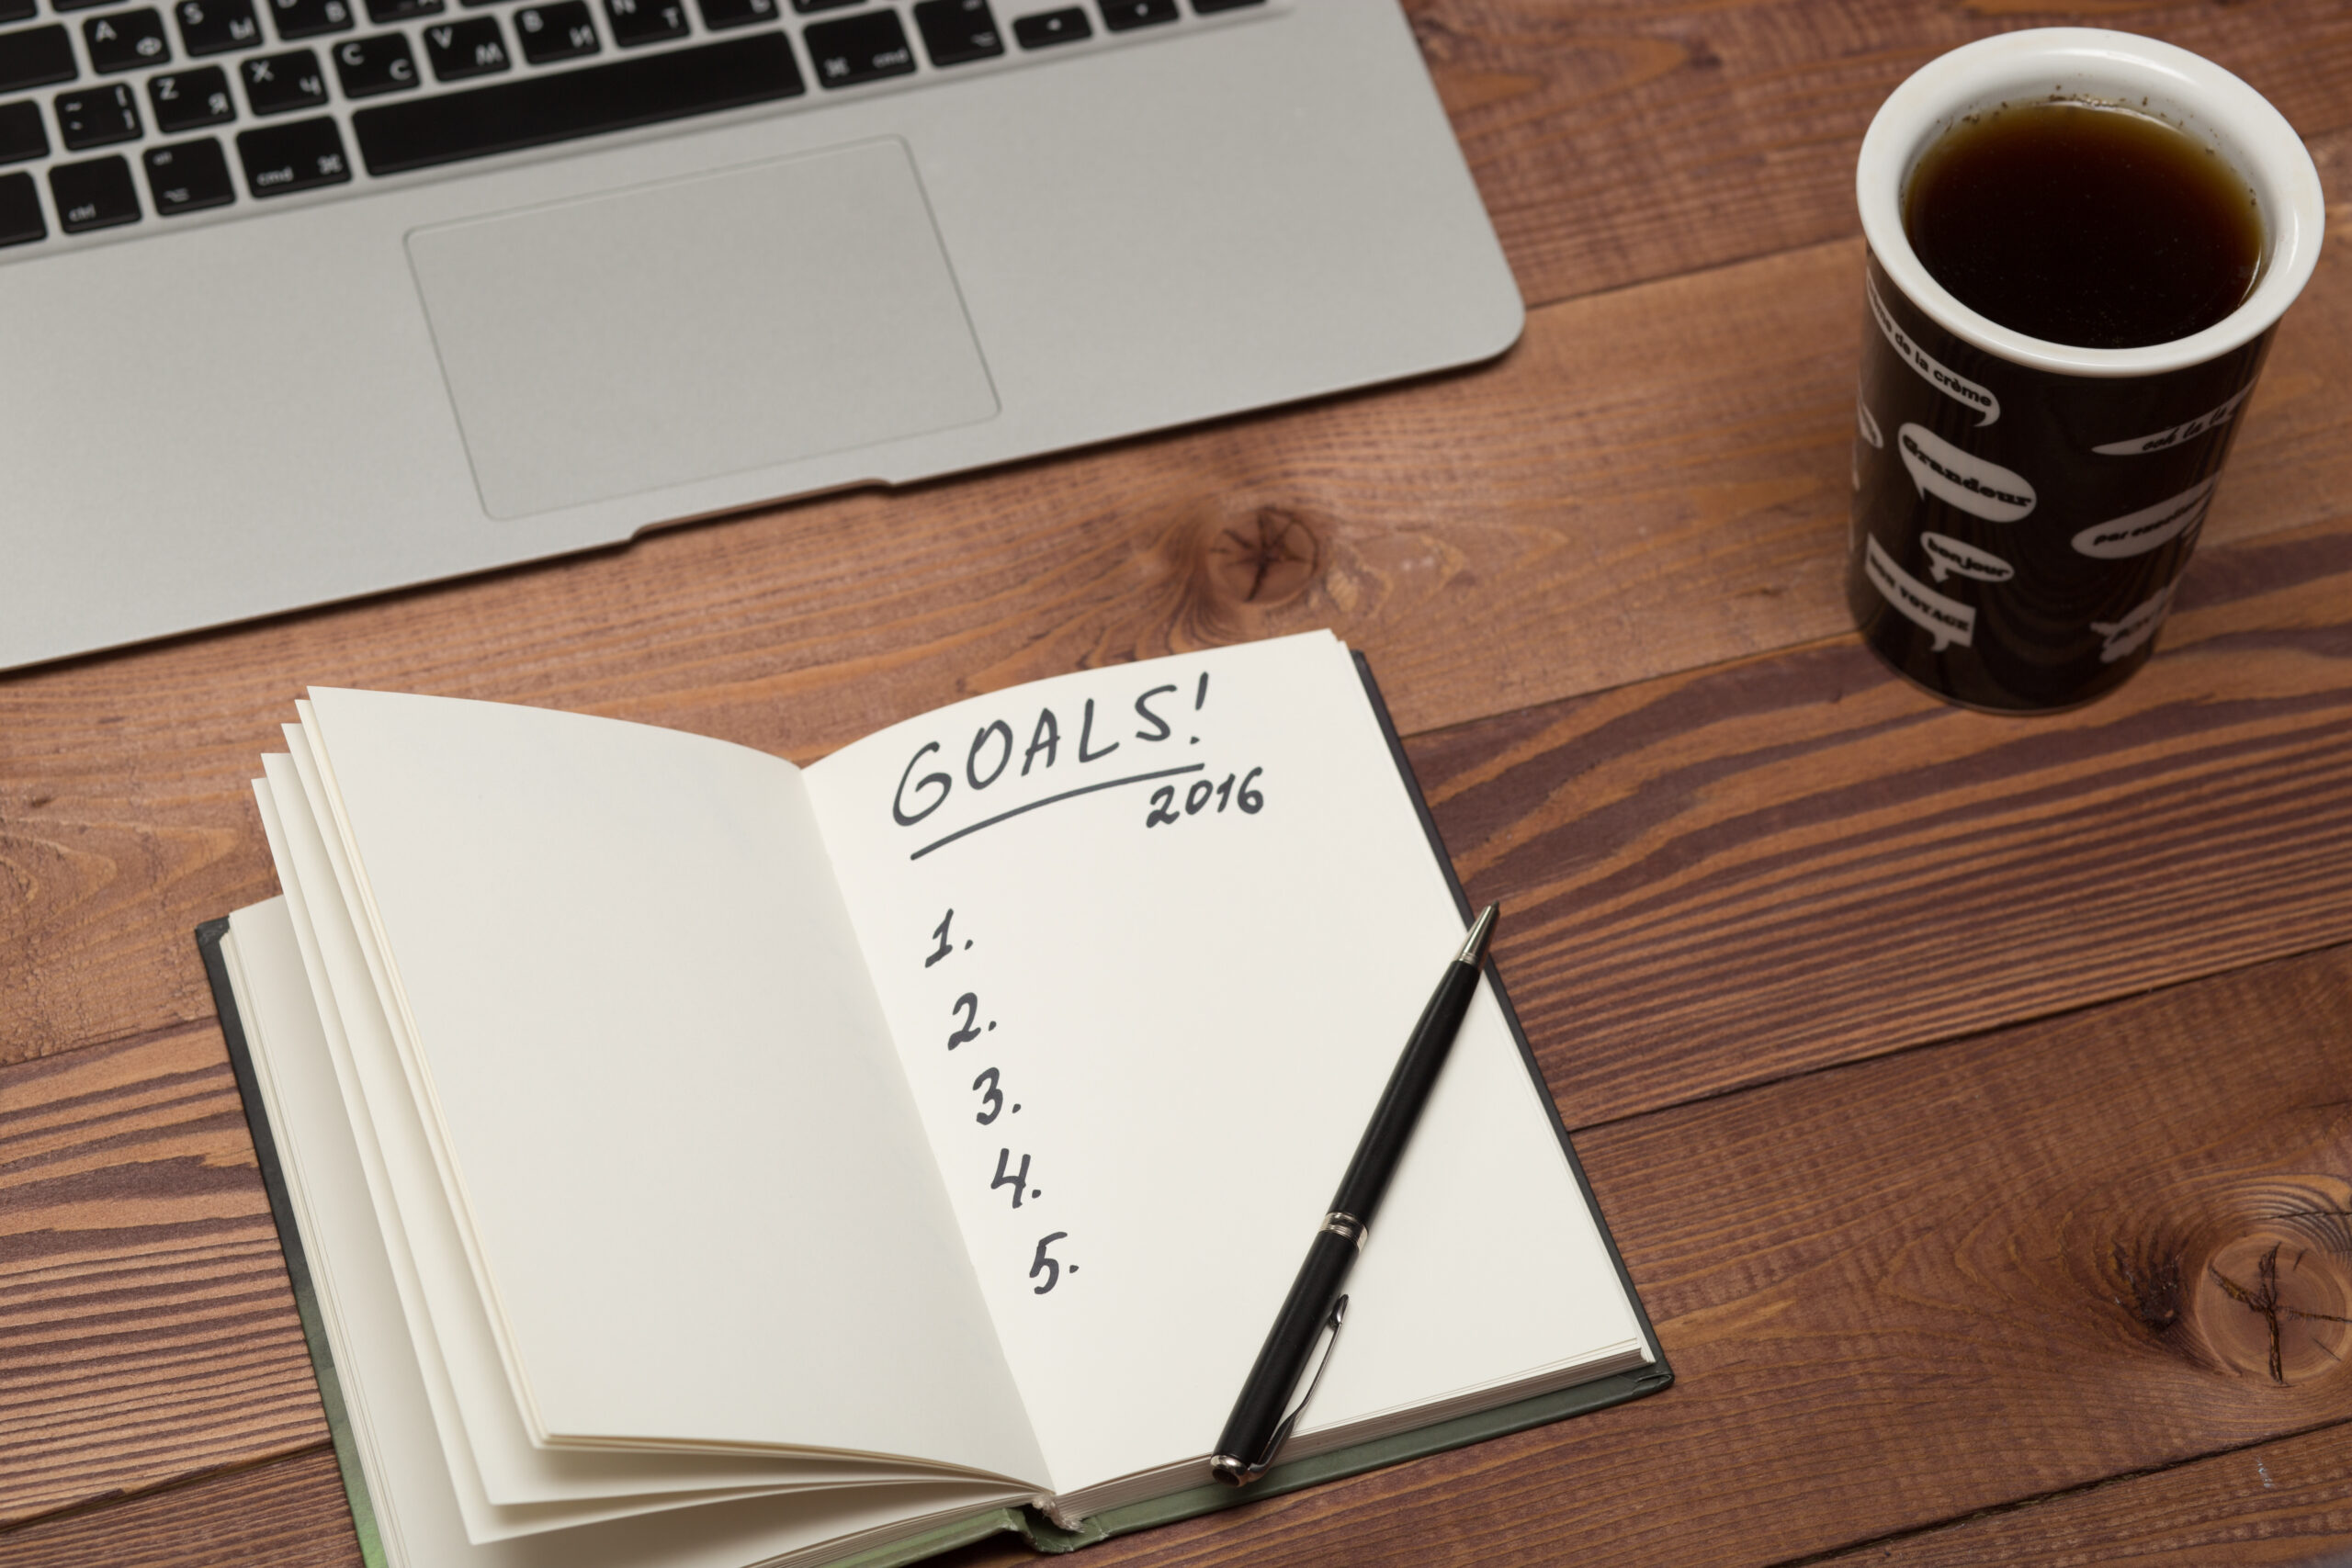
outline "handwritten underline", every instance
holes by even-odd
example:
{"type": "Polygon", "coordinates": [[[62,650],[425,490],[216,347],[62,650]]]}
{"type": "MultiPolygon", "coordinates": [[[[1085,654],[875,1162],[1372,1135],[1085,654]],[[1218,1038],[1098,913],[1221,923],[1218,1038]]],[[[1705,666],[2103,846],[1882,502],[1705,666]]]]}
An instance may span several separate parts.
{"type": "Polygon", "coordinates": [[[909,860],[919,860],[933,851],[962,838],[1027,812],[1082,795],[1147,781],[1204,771],[1205,764],[1197,762],[1083,785],[1018,807],[967,826],[912,852],[909,860]]]}

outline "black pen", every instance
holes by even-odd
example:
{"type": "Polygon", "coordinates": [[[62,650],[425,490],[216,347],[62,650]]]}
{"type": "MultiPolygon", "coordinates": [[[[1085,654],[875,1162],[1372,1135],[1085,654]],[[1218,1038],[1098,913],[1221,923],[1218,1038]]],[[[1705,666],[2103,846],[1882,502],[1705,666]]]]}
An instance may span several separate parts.
{"type": "Polygon", "coordinates": [[[1370,1224],[1448,1055],[1478,983],[1480,963],[1497,919],[1498,907],[1490,904],[1477,918],[1412,1032],[1303,1264],[1247,1379],[1210,1461],[1213,1474],[1235,1485],[1247,1484],[1267,1471],[1311,1395],[1344,1317],[1347,1297],[1341,1292],[1351,1266],[1368,1237],[1370,1224]]]}

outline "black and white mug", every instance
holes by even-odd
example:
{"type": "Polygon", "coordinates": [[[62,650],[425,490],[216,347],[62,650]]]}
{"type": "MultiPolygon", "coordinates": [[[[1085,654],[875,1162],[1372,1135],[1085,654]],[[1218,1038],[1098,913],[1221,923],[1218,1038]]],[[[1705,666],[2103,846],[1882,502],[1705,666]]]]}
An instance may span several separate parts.
{"type": "Polygon", "coordinates": [[[2236,76],[2192,53],[2147,39],[2100,29],[2050,28],[1996,35],[1936,59],[1900,85],[1873,118],[1858,163],[1857,191],[1868,252],[1848,593],[1865,641],[1896,671],[1938,695],[1979,709],[2030,713],[2070,707],[2109,692],[2145,661],[2219,483],[2222,467],[2281,316],[2311,276],[2321,245],[2324,209],[2317,173],[2301,138],[2268,102],[2236,76]],[[2249,184],[2265,231],[2258,274],[2249,297],[2214,326],[2173,342],[2130,349],[2087,349],[2029,337],[1975,312],[1934,280],[1913,251],[1903,222],[1905,186],[1921,156],[1963,117],[2007,104],[2055,98],[2129,106],[2170,122],[2222,156],[2249,184]]]}

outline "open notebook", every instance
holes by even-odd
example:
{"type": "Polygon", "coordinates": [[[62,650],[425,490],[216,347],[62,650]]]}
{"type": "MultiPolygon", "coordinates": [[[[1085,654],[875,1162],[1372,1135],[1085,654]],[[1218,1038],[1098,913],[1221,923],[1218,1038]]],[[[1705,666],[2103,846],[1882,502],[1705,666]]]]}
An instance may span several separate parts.
{"type": "MultiPolygon", "coordinates": [[[[315,689],[254,786],[284,894],[201,931],[370,1559],[412,1566],[736,1568],[763,1562],[902,1562],[1005,1528],[1052,1550],[1242,1499],[1210,1482],[1204,1460],[1465,911],[1375,694],[1341,644],[1319,634],[1067,675],[961,703],[882,731],[808,768],[696,735],[523,706],[315,689]]],[[[1351,1280],[1350,1317],[1282,1463],[1251,1497],[1662,1388],[1667,1371],[1490,970],[1351,1280]]]]}

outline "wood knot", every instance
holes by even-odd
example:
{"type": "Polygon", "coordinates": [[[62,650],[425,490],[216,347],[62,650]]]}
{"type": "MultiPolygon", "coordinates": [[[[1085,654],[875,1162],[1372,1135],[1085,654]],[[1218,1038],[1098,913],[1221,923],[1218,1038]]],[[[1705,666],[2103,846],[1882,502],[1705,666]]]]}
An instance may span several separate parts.
{"type": "Polygon", "coordinates": [[[1217,522],[1207,530],[1204,551],[1207,574],[1220,596],[1228,602],[1263,609],[1284,604],[1301,594],[1315,579],[1321,562],[1321,544],[1313,529],[1297,513],[1277,507],[1261,507],[1251,513],[1217,522]]]}
{"type": "Polygon", "coordinates": [[[2331,1177],[2283,1178],[2238,1193],[2227,1226],[2211,1226],[2194,1276],[2182,1280],[2198,1339],[2220,1366],[2278,1384],[2301,1383],[2333,1372],[2352,1357],[2352,1182],[2331,1177]]]}

